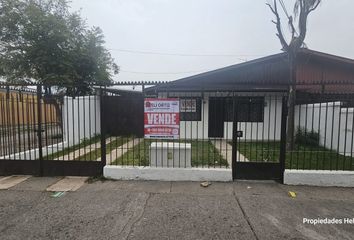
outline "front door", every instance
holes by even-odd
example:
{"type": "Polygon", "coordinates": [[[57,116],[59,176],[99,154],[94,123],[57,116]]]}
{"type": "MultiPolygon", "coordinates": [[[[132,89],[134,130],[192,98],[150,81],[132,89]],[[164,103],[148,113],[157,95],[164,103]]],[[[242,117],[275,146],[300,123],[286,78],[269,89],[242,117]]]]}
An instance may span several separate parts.
{"type": "Polygon", "coordinates": [[[218,98],[214,97],[209,99],[209,107],[208,128],[208,134],[209,138],[223,138],[224,134],[224,98],[218,98]]]}

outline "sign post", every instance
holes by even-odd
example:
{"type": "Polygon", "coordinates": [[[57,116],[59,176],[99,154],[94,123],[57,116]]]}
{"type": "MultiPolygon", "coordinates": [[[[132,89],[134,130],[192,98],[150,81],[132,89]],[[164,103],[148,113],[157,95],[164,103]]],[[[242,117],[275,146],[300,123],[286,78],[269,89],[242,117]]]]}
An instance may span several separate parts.
{"type": "Polygon", "coordinates": [[[144,132],[145,138],[164,139],[179,139],[180,131],[180,118],[179,114],[180,108],[179,103],[179,99],[173,98],[146,98],[144,101],[144,132]]]}

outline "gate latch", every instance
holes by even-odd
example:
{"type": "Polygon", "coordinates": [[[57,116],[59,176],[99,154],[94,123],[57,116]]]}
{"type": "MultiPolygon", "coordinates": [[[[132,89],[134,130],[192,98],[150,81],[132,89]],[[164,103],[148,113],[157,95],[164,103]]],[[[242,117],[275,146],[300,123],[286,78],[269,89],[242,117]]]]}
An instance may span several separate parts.
{"type": "Polygon", "coordinates": [[[236,131],[236,137],[240,137],[239,138],[243,137],[243,131],[236,131]]]}

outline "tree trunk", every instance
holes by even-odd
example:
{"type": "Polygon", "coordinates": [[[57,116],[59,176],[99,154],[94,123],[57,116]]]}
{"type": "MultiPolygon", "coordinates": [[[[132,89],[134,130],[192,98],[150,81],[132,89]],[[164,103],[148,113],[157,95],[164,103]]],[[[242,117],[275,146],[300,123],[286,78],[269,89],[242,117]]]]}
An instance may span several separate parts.
{"type": "Polygon", "coordinates": [[[296,54],[292,53],[289,53],[289,74],[290,78],[289,85],[288,109],[287,128],[287,135],[286,142],[287,150],[291,150],[290,151],[294,149],[295,125],[295,121],[294,123],[295,117],[296,93],[296,54]]]}

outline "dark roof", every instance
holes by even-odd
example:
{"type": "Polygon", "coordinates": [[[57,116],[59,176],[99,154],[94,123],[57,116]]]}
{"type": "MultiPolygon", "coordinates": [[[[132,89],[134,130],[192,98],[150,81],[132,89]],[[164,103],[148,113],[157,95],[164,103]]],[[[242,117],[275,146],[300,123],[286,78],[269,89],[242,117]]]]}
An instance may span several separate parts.
{"type": "MultiPolygon", "coordinates": [[[[110,93],[114,95],[121,96],[127,96],[142,95],[142,91],[133,90],[129,89],[110,88],[105,88],[104,90],[105,92],[110,93]]],[[[101,88],[95,88],[98,90],[101,88]]]]}
{"type": "MultiPolygon", "coordinates": [[[[277,54],[230,66],[192,76],[173,81],[168,83],[145,89],[150,93],[154,92],[169,91],[221,91],[225,90],[250,91],[283,90],[288,89],[289,81],[289,71],[288,56],[286,52],[277,54]]],[[[299,61],[305,59],[318,60],[330,63],[336,63],[354,68],[354,60],[315,51],[306,49],[301,49],[298,56],[299,61]]]]}
{"type": "Polygon", "coordinates": [[[302,57],[310,56],[312,60],[316,60],[325,61],[329,63],[335,63],[345,65],[352,67],[354,66],[354,59],[351,59],[343,57],[330,54],[317,51],[308,49],[302,49],[301,48],[300,53],[302,57]]]}

